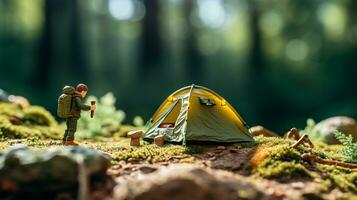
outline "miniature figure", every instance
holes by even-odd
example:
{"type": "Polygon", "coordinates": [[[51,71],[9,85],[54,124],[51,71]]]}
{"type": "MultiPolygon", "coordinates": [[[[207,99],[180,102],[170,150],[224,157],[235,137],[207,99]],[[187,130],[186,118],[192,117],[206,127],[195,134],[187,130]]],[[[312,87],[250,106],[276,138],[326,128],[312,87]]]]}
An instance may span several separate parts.
{"type": "Polygon", "coordinates": [[[83,103],[83,99],[86,95],[88,91],[88,87],[84,84],[79,84],[76,88],[69,86],[65,86],[63,89],[63,94],[59,97],[58,102],[58,106],[57,115],[62,118],[66,118],[66,124],[67,128],[64,133],[63,142],[64,145],[79,145],[74,140],[74,136],[77,129],[77,122],[81,115],[81,110],[87,111],[91,111],[91,115],[92,117],[97,105],[92,101],[91,105],[86,105],[83,103]]]}
{"type": "Polygon", "coordinates": [[[22,108],[26,108],[29,107],[30,104],[28,100],[25,98],[21,96],[10,95],[6,92],[4,90],[0,89],[0,102],[8,102],[13,103],[18,105],[22,108]]]}

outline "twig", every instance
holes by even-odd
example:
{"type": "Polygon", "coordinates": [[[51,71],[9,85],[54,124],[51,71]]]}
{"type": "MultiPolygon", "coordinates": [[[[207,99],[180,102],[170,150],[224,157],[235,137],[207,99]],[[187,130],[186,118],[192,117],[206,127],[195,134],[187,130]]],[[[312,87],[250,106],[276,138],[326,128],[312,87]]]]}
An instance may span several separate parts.
{"type": "Polygon", "coordinates": [[[326,165],[334,165],[338,166],[352,169],[356,169],[357,168],[357,164],[344,162],[343,161],[339,161],[324,159],[317,156],[313,155],[309,153],[304,153],[301,157],[304,159],[315,162],[326,165]]]}
{"type": "Polygon", "coordinates": [[[286,139],[290,139],[292,136],[295,140],[299,140],[300,136],[299,138],[299,133],[297,129],[296,128],[293,128],[287,133],[286,138],[286,139]]]}
{"type": "Polygon", "coordinates": [[[306,143],[312,148],[314,148],[314,146],[310,139],[309,139],[308,135],[304,134],[301,138],[297,140],[298,141],[291,146],[294,148],[295,148],[300,145],[306,143]]]}
{"type": "MultiPolygon", "coordinates": [[[[326,165],[333,165],[348,168],[352,169],[356,169],[357,168],[357,164],[344,162],[343,161],[339,161],[324,159],[317,156],[313,155],[310,153],[305,153],[301,155],[302,158],[308,160],[312,162],[315,162],[326,165]]],[[[296,128],[292,128],[288,133],[286,137],[288,139],[292,137],[296,140],[298,140],[290,147],[297,148],[299,145],[307,143],[311,148],[314,148],[314,146],[310,139],[309,139],[308,135],[304,134],[303,136],[299,138],[299,133],[297,129],[296,128]]]]}

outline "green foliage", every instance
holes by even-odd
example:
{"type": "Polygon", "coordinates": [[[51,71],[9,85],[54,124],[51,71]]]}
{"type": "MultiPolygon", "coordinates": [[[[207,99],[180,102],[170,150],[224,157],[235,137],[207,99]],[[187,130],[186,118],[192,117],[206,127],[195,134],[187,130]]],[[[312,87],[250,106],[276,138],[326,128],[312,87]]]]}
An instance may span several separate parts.
{"type": "Polygon", "coordinates": [[[320,131],[315,128],[316,127],[316,123],[313,119],[309,118],[306,123],[307,123],[306,127],[305,128],[302,132],[302,134],[307,134],[312,141],[314,141],[323,142],[323,138],[321,138],[321,134],[320,131]]]}
{"type": "Polygon", "coordinates": [[[135,116],[133,120],[133,125],[139,127],[140,127],[144,126],[144,122],[145,123],[142,117],[140,116],[135,116]]]}
{"type": "Polygon", "coordinates": [[[336,139],[338,139],[344,146],[342,152],[349,160],[351,162],[357,163],[357,143],[354,143],[353,141],[353,137],[350,135],[348,135],[348,136],[338,131],[336,131],[335,134],[336,139]]]}
{"type": "Polygon", "coordinates": [[[113,131],[119,131],[121,124],[125,118],[125,113],[121,110],[116,110],[115,105],[116,99],[112,93],[108,93],[102,97],[98,100],[95,96],[89,96],[86,101],[86,104],[89,105],[91,101],[97,101],[97,107],[93,118],[90,118],[90,113],[82,113],[80,120],[78,122],[78,133],[75,135],[81,138],[93,138],[99,136],[109,136],[113,134],[113,131]]]}

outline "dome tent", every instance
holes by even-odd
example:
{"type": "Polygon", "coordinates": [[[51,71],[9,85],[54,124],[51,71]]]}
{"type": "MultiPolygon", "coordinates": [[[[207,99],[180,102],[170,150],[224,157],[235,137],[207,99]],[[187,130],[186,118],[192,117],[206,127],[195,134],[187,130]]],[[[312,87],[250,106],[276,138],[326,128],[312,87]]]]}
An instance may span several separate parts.
{"type": "Polygon", "coordinates": [[[200,86],[193,85],[179,89],[168,97],[157,110],[151,119],[147,129],[144,135],[144,139],[153,139],[159,135],[163,135],[166,141],[175,142],[183,142],[184,145],[188,141],[232,142],[245,142],[254,141],[253,137],[249,132],[246,124],[244,121],[236,111],[226,100],[210,89],[200,86]]]}

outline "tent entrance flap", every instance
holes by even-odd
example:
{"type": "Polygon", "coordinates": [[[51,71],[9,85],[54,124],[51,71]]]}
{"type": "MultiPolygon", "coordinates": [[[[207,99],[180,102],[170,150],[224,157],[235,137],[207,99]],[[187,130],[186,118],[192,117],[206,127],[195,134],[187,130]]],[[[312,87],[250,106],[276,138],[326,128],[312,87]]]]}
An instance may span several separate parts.
{"type": "Polygon", "coordinates": [[[183,100],[179,99],[174,106],[171,111],[170,110],[164,119],[159,126],[159,128],[171,128],[175,127],[175,122],[176,122],[181,110],[182,105],[182,101],[183,100]]]}

